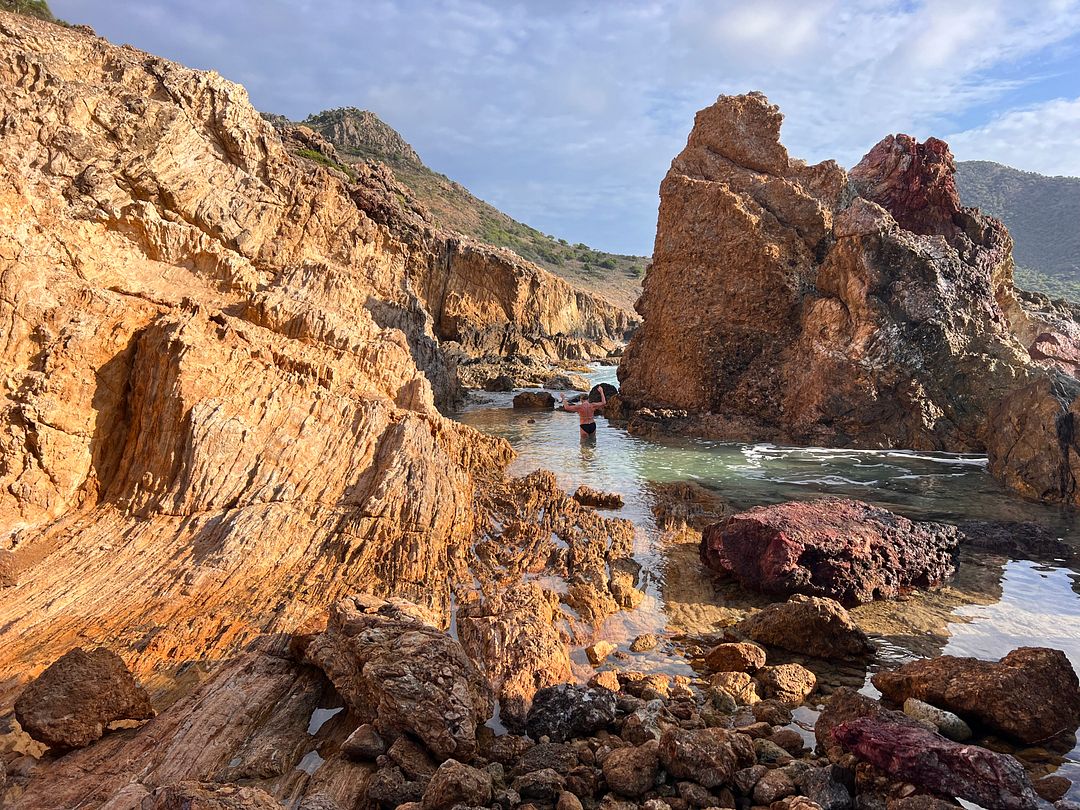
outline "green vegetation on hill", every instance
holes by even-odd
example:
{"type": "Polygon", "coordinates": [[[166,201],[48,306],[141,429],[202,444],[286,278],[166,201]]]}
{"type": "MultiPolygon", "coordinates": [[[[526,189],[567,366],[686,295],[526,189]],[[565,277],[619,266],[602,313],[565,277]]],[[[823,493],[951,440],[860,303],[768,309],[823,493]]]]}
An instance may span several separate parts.
{"type": "Polygon", "coordinates": [[[1019,287],[1080,302],[1080,178],[1046,176],[987,161],[962,161],[957,164],[957,187],[964,205],[975,206],[1002,220],[1008,228],[1014,240],[1015,277],[1019,287]]]}
{"type": "Polygon", "coordinates": [[[18,13],[44,20],[52,22],[58,21],[52,13],[46,1],[47,0],[0,0],[0,10],[18,13]]]}
{"type": "Polygon", "coordinates": [[[616,304],[630,309],[638,296],[648,257],[613,254],[595,250],[583,244],[572,244],[517,221],[472,194],[463,186],[425,166],[413,148],[394,130],[370,112],[350,107],[313,114],[302,123],[330,140],[344,160],[376,160],[387,164],[401,183],[410,189],[431,212],[440,225],[496,247],[506,248],[562,277],[576,286],[601,295],[616,304]]]}

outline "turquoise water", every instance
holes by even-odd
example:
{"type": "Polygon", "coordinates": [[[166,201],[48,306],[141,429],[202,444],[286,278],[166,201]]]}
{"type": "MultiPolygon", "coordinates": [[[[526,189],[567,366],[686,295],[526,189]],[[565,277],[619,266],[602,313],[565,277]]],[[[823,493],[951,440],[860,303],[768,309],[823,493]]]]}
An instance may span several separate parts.
{"type": "MultiPolygon", "coordinates": [[[[509,471],[518,476],[542,467],[554,471],[562,487],[572,491],[582,484],[622,494],[627,505],[611,514],[632,520],[637,528],[635,557],[643,566],[640,586],[648,595],[639,609],[613,616],[599,632],[625,649],[637,633],[654,632],[668,637],[713,632],[764,600],[713,580],[701,567],[695,546],[670,543],[657,528],[650,507],[650,484],[691,480],[717,493],[737,509],[828,494],[859,498],[916,519],[956,522],[972,519],[1031,520],[1051,528],[1070,545],[1080,546],[1080,523],[1075,512],[1023,501],[1006,493],[988,473],[984,456],[903,451],[862,451],[689,440],[658,440],[635,437],[599,418],[595,439],[580,440],[576,415],[557,411],[513,411],[511,394],[481,394],[455,418],[485,432],[506,438],[518,454],[509,471]]],[[[876,603],[853,612],[880,649],[876,661],[862,677],[865,689],[874,668],[941,653],[996,659],[1018,646],[1031,645],[1062,648],[1080,672],[1080,572],[1076,562],[1010,559],[972,550],[962,555],[958,575],[949,587],[902,602],[876,603]]],[[[623,665],[691,674],[679,644],[667,644],[650,654],[638,655],[623,665]]],[[[1050,761],[1063,764],[1059,773],[1080,781],[1080,751],[1050,761]]],[[[602,366],[589,375],[592,382],[615,382],[615,368],[602,366]]]]}

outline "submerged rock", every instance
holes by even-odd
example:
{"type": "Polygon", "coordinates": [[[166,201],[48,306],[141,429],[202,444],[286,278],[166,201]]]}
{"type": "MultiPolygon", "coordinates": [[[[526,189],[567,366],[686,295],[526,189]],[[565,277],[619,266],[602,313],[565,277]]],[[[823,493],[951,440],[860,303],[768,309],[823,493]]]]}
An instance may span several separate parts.
{"type": "Polygon", "coordinates": [[[861,658],[873,652],[874,648],[864,632],[855,624],[850,615],[840,604],[830,599],[795,595],[786,602],[770,604],[733,626],[729,632],[734,636],[745,636],[759,643],[821,658],[861,658]]]}
{"type": "Polygon", "coordinates": [[[1030,647],[1015,649],[998,662],[948,656],[911,662],[891,671],[883,671],[873,675],[872,682],[886,697],[898,704],[912,697],[958,714],[962,718],[1027,743],[1034,743],[1080,727],[1080,688],[1076,674],[1064,653],[1058,650],[1030,647]]]}
{"type": "Polygon", "coordinates": [[[370,721],[384,739],[395,740],[407,733],[422,741],[437,759],[470,759],[476,751],[476,731],[493,713],[493,697],[487,680],[457,642],[425,620],[423,612],[409,603],[363,595],[340,600],[330,608],[326,631],[307,641],[303,659],[323,670],[351,711],[362,719],[370,721]]]}
{"type": "Polygon", "coordinates": [[[14,710],[20,725],[32,738],[53,748],[68,749],[83,747],[98,739],[104,734],[109,723],[121,720],[144,720],[155,716],[147,693],[135,681],[122,659],[109,649],[99,647],[88,651],[78,648],[68,651],[28,685],[15,701],[14,710]]]}
{"type": "Polygon", "coordinates": [[[893,777],[909,782],[944,796],[966,799],[990,810],[1032,810],[1038,806],[1038,798],[1021,764],[1012,756],[993,752],[977,746],[957,744],[923,728],[900,725],[881,718],[863,717],[841,724],[832,730],[833,738],[847,750],[893,777]]]}
{"type": "Polygon", "coordinates": [[[859,501],[840,498],[823,498],[808,502],[791,502],[759,507],[733,515],[721,523],[705,528],[702,539],[702,557],[708,567],[733,577],[744,586],[767,593],[787,596],[795,593],[832,598],[848,606],[902,595],[914,589],[938,586],[953,575],[958,542],[957,529],[943,524],[914,522],[888,511],[859,501]]]}

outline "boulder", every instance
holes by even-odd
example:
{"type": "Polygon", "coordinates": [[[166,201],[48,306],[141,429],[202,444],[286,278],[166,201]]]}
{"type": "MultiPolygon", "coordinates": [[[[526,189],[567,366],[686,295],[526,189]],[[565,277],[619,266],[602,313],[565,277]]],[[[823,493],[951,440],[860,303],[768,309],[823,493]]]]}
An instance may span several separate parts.
{"type": "Polygon", "coordinates": [[[105,732],[109,723],[121,720],[144,720],[155,716],[147,693],[135,681],[122,659],[109,649],[99,647],[88,651],[78,647],[68,651],[31,682],[15,701],[14,710],[19,724],[34,739],[56,749],[81,748],[100,738],[105,732]]]}
{"type": "Polygon", "coordinates": [[[816,675],[801,665],[795,663],[761,667],[754,676],[764,697],[794,704],[802,703],[816,688],[816,675]]]}
{"type": "Polygon", "coordinates": [[[765,650],[755,644],[743,642],[719,644],[707,652],[704,659],[707,667],[716,672],[752,672],[765,665],[766,659],[765,650]]]}
{"type": "Polygon", "coordinates": [[[476,806],[486,806],[492,799],[492,777],[488,772],[466,765],[450,758],[443,762],[429,780],[423,794],[422,801],[423,810],[449,810],[457,805],[476,806]]]}
{"type": "Polygon", "coordinates": [[[899,704],[912,697],[955,713],[966,720],[1026,743],[1034,743],[1080,727],[1080,688],[1076,674],[1064,652],[1045,648],[1025,647],[1014,650],[998,662],[961,657],[947,656],[911,662],[896,669],[875,674],[872,681],[885,697],[899,704]]]}
{"type": "Polygon", "coordinates": [[[630,746],[614,750],[607,755],[602,764],[604,777],[610,789],[623,796],[632,798],[640,796],[655,787],[659,767],[658,744],[657,740],[650,740],[639,746],[630,746]]]}
{"type": "Polygon", "coordinates": [[[616,715],[615,693],[602,687],[593,688],[567,684],[560,684],[539,690],[535,695],[527,717],[527,728],[529,734],[535,741],[546,735],[552,742],[563,742],[578,736],[586,736],[612,723],[616,715]]]}
{"type": "Polygon", "coordinates": [[[515,395],[513,399],[513,407],[516,409],[535,409],[550,410],[554,408],[556,400],[553,395],[546,391],[524,391],[515,395]]]}
{"type": "Polygon", "coordinates": [[[506,374],[502,374],[486,379],[483,384],[483,390],[489,392],[508,392],[513,390],[515,386],[515,381],[513,377],[506,374]]]}
{"type": "Polygon", "coordinates": [[[613,509],[620,508],[624,505],[624,498],[619,493],[604,492],[581,484],[572,497],[579,503],[585,506],[613,509]]]}
{"type": "Polygon", "coordinates": [[[840,687],[834,691],[826,702],[814,726],[815,738],[819,749],[824,752],[834,763],[839,762],[843,752],[836,743],[832,734],[833,729],[847,722],[864,717],[880,718],[896,724],[926,729],[926,725],[900,712],[888,709],[879,702],[848,687],[840,687]]]}
{"type": "Polygon", "coordinates": [[[862,658],[872,653],[874,648],[864,632],[856,626],[849,613],[836,601],[824,598],[795,595],[786,602],[771,604],[731,627],[732,635],[748,637],[759,643],[819,658],[862,658]]]}
{"type": "Polygon", "coordinates": [[[589,402],[598,402],[602,399],[600,392],[603,391],[604,398],[608,400],[618,395],[618,389],[613,385],[609,383],[599,383],[590,389],[588,396],[589,402]]]}
{"type": "Polygon", "coordinates": [[[342,752],[347,756],[354,759],[373,761],[379,756],[386,753],[387,747],[385,742],[371,724],[366,723],[361,725],[351,733],[341,745],[342,752]]]}
{"type": "Polygon", "coordinates": [[[901,725],[879,717],[862,717],[841,724],[832,730],[832,736],[838,744],[861,760],[869,763],[892,777],[911,783],[943,796],[965,799],[990,810],[1034,810],[1038,805],[1038,798],[1021,764],[1012,756],[993,752],[977,746],[958,744],[923,728],[901,725]]]}
{"type": "Polygon", "coordinates": [[[745,587],[771,594],[786,596],[796,593],[831,598],[849,606],[903,595],[914,589],[938,586],[953,575],[958,544],[957,528],[942,524],[914,522],[879,507],[844,498],[823,498],[808,502],[791,502],[759,507],[730,516],[721,523],[705,528],[702,538],[702,557],[708,567],[734,578],[745,587]]]}
{"type": "Polygon", "coordinates": [[[690,779],[709,789],[723,785],[731,781],[736,772],[755,763],[753,743],[744,735],[718,728],[687,730],[679,728],[668,728],[661,735],[658,748],[660,761],[670,775],[677,779],[690,779]]]}
{"type": "Polygon", "coordinates": [[[470,759],[476,751],[476,730],[491,716],[494,703],[489,683],[458,642],[429,622],[419,608],[402,600],[384,600],[367,594],[338,600],[330,609],[326,630],[310,639],[303,653],[305,661],[321,668],[352,712],[372,724],[384,739],[395,740],[406,733],[421,741],[437,759],[470,759]]]}

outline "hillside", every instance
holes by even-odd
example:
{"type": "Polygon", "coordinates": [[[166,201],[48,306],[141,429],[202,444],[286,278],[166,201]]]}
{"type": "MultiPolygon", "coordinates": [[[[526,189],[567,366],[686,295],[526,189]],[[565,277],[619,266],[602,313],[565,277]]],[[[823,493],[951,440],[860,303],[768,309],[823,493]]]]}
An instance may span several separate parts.
{"type": "Polygon", "coordinates": [[[1017,284],[1023,288],[1080,301],[1080,178],[1042,175],[1018,170],[991,161],[964,161],[957,164],[957,185],[964,205],[978,207],[1003,221],[1013,237],[1017,284]]]}
{"type": "MultiPolygon", "coordinates": [[[[462,185],[427,167],[412,147],[393,129],[371,112],[348,107],[312,114],[302,123],[326,137],[347,161],[378,160],[390,166],[399,181],[412,190],[422,204],[430,210],[439,225],[463,233],[488,244],[509,249],[585,290],[602,295],[613,303],[630,310],[638,296],[648,257],[613,254],[595,250],[583,244],[570,244],[515,220],[472,194],[462,185]]],[[[281,120],[275,116],[267,116],[272,120],[281,120]]]]}

